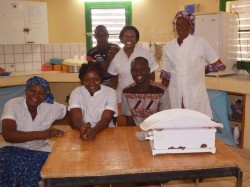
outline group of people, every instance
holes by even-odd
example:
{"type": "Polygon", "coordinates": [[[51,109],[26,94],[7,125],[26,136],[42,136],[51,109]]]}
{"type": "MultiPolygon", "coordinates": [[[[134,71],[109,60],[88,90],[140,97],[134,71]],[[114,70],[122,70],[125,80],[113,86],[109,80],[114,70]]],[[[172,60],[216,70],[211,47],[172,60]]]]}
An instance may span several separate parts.
{"type": "Polygon", "coordinates": [[[121,31],[119,37],[124,46],[123,48],[108,42],[109,33],[104,25],[97,26],[94,35],[98,44],[90,50],[87,55],[88,63],[82,65],[79,71],[79,78],[82,85],[74,89],[70,95],[68,109],[63,105],[56,102],[50,92],[49,83],[41,77],[35,76],[27,81],[25,96],[12,99],[5,104],[1,119],[2,123],[2,132],[5,142],[4,146],[0,149],[0,186],[38,186],[38,182],[41,180],[40,171],[46,160],[50,151],[48,139],[52,137],[58,137],[66,135],[63,131],[50,127],[55,120],[63,118],[68,110],[72,127],[79,130],[81,139],[88,141],[94,140],[97,134],[108,127],[113,127],[117,124],[115,118],[119,115],[126,116],[126,126],[133,126],[138,125],[151,115],[162,110],[173,108],[186,108],[202,112],[213,118],[205,86],[204,79],[206,73],[225,69],[225,67],[207,42],[201,37],[193,36],[195,27],[193,14],[185,11],[181,11],[176,14],[173,23],[179,36],[170,42],[165,48],[165,60],[161,74],[162,84],[154,82],[155,76],[154,72],[159,67],[152,55],[144,49],[136,45],[140,36],[139,31],[133,26],[125,26],[121,31]],[[118,105],[121,105],[121,111],[118,111],[118,105]]]}

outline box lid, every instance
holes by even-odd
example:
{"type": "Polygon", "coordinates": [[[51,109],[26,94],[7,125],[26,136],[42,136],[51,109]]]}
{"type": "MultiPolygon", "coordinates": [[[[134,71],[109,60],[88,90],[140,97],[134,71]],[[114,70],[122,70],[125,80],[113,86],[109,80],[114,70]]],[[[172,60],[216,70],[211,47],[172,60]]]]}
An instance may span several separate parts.
{"type": "Polygon", "coordinates": [[[182,128],[180,129],[187,128],[203,128],[208,127],[206,128],[214,127],[218,127],[223,128],[223,124],[215,122],[208,116],[202,113],[193,110],[185,109],[171,109],[167,110],[161,111],[150,116],[146,119],[140,124],[140,128],[145,131],[147,131],[151,129],[158,129],[173,128],[177,129],[182,128]]]}

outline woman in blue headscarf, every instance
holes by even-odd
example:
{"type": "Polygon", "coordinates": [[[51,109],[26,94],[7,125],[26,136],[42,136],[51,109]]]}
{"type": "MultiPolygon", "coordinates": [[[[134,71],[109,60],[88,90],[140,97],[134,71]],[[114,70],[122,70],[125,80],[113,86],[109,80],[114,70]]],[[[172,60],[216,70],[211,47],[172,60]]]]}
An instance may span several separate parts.
{"type": "Polygon", "coordinates": [[[161,76],[163,79],[163,84],[169,88],[169,92],[170,102],[171,108],[185,108],[198,111],[208,115],[212,118],[212,114],[210,105],[205,85],[205,73],[213,71],[224,70],[225,67],[220,60],[218,56],[212,48],[204,38],[193,35],[195,30],[195,18],[193,14],[189,12],[185,11],[180,11],[175,15],[173,22],[175,28],[178,35],[178,37],[168,43],[164,50],[165,54],[165,60],[163,64],[161,76]]]}
{"type": "Polygon", "coordinates": [[[51,150],[48,139],[52,137],[62,136],[66,134],[58,129],[50,128],[51,124],[56,120],[64,117],[66,113],[66,108],[65,106],[54,101],[53,95],[50,92],[49,85],[46,80],[38,76],[34,76],[27,81],[25,96],[23,97],[18,97],[10,100],[5,104],[1,119],[2,123],[2,134],[5,141],[4,145],[0,149],[0,186],[38,187],[41,179],[40,172],[51,150]]]}

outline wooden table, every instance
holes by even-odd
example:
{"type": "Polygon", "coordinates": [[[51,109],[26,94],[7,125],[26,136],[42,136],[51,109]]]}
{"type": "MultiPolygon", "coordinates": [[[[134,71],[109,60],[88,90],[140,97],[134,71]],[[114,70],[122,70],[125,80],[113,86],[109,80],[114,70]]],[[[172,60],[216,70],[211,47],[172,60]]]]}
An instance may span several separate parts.
{"type": "Polygon", "coordinates": [[[237,179],[237,186],[241,187],[242,183],[242,172],[237,164],[240,159],[240,157],[220,141],[216,141],[216,153],[170,154],[152,156],[151,148],[148,141],[140,141],[136,139],[135,132],[140,130],[138,127],[119,127],[115,128],[109,128],[100,133],[94,141],[83,141],[79,139],[79,132],[75,130],[69,130],[66,136],[58,138],[49,157],[46,162],[41,172],[41,176],[45,182],[45,187],[90,185],[95,184],[129,183],[152,182],[162,182],[170,180],[190,179],[218,177],[235,176],[237,179]]]}

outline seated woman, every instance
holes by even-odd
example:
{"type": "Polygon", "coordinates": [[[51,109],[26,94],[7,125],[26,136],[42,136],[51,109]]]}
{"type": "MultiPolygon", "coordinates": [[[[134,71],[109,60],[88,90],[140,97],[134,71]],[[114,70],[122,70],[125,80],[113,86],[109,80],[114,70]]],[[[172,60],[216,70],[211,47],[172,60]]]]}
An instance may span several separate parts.
{"type": "Polygon", "coordinates": [[[96,135],[101,131],[110,126],[114,126],[113,122],[112,120],[113,116],[117,116],[117,100],[116,91],[111,88],[101,84],[103,76],[103,70],[100,64],[92,62],[87,63],[89,64],[83,64],[79,71],[79,79],[81,80],[82,86],[78,87],[71,92],[69,100],[69,104],[68,108],[70,111],[70,116],[73,128],[80,129],[80,138],[84,140],[94,140],[96,135]]]}
{"type": "Polygon", "coordinates": [[[2,148],[0,148],[0,186],[38,187],[41,179],[40,172],[51,150],[48,139],[52,137],[62,136],[66,135],[63,131],[50,127],[53,122],[58,119],[62,119],[66,113],[66,108],[65,106],[54,101],[53,95],[50,92],[48,82],[44,79],[35,75],[27,81],[25,96],[23,97],[18,97],[10,100],[5,104],[1,119],[2,123],[2,134],[5,142],[2,148]]]}
{"type": "Polygon", "coordinates": [[[126,122],[127,126],[132,126],[139,125],[148,117],[153,114],[162,110],[170,109],[170,105],[167,88],[162,85],[156,83],[150,79],[150,69],[149,64],[147,59],[143,57],[136,57],[131,64],[131,72],[133,79],[135,82],[124,89],[121,96],[122,100],[122,113],[126,118],[126,122]]]}

